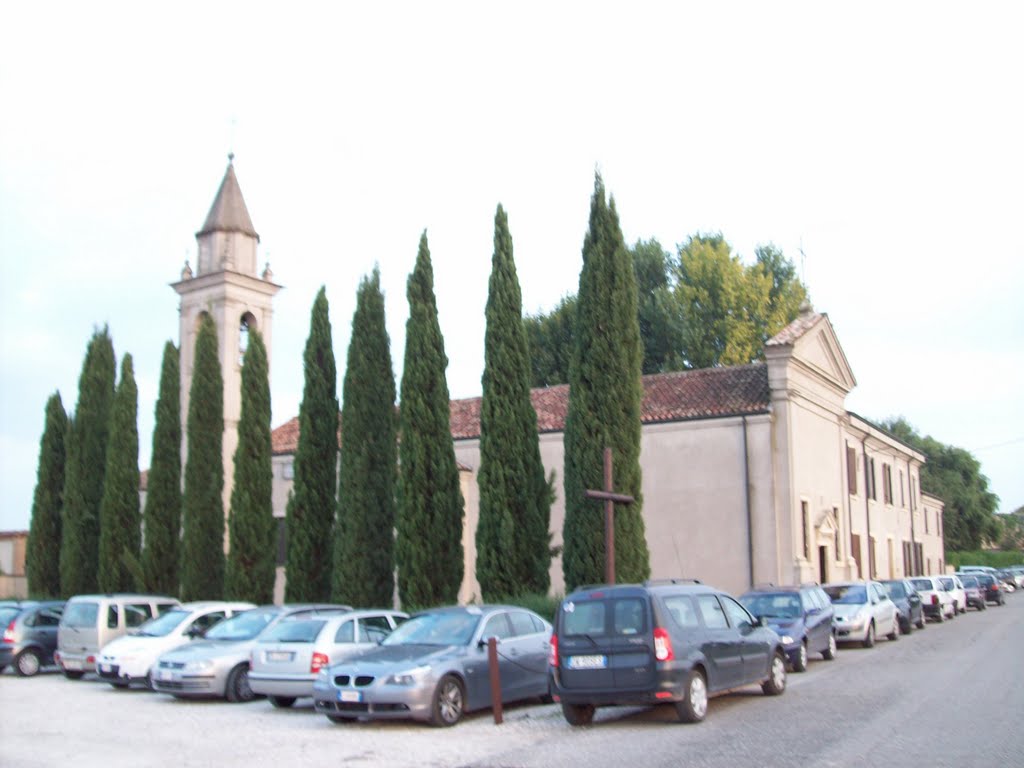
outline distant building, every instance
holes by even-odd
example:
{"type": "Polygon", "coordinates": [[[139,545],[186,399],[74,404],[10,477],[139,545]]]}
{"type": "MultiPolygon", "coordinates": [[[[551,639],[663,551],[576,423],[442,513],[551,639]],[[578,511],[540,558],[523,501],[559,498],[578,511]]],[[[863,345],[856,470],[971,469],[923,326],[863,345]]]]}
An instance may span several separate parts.
{"type": "Polygon", "coordinates": [[[28,531],[0,531],[0,598],[23,598],[27,596],[27,580],[25,567],[28,531]]]}

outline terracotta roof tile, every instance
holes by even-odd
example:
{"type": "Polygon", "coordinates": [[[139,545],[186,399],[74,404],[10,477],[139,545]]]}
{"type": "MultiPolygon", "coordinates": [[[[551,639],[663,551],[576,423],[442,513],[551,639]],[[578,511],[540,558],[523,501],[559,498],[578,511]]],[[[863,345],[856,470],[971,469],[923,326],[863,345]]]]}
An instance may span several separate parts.
{"type": "Polygon", "coordinates": [[[777,334],[766,342],[766,346],[778,346],[791,345],[819,322],[825,315],[809,310],[802,313],[794,320],[777,334]]]}
{"type": "MultiPolygon", "coordinates": [[[[749,365],[706,369],[643,376],[642,422],[646,424],[762,413],[768,410],[770,402],[767,367],[763,362],[749,365]]],[[[558,432],[564,430],[568,404],[569,388],[567,384],[531,390],[531,399],[537,418],[539,432],[558,432]]],[[[453,440],[479,438],[481,397],[450,401],[450,423],[453,440]]],[[[297,416],[279,427],[272,432],[273,453],[277,455],[294,453],[298,443],[299,426],[297,416]]]]}

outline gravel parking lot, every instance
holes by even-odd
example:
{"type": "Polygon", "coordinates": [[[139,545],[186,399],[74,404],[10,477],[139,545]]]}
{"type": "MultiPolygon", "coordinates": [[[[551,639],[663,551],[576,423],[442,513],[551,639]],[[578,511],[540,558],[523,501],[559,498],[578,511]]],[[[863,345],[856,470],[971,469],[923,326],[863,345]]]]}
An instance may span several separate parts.
{"type": "Polygon", "coordinates": [[[968,614],[894,642],[882,641],[872,650],[844,646],[835,662],[813,661],[807,674],[791,674],[788,693],[778,698],[763,697],[756,686],[712,701],[705,724],[680,726],[667,709],[600,709],[593,728],[570,729],[556,705],[522,705],[506,710],[505,724],[496,727],[489,712],[472,715],[451,730],[401,722],[333,724],[300,703],[292,710],[275,710],[264,700],[235,706],[221,701],[183,701],[141,690],[119,691],[94,679],[72,682],[53,672],[28,679],[17,678],[9,669],[0,678],[0,764],[6,768],[67,765],[113,768],[120,766],[387,766],[507,768],[531,766],[698,766],[762,768],[766,765],[843,766],[882,762],[927,766],[1020,766],[1024,737],[1018,723],[1024,708],[1024,658],[1020,650],[1024,633],[1024,595],[1013,595],[1005,606],[968,614]]]}

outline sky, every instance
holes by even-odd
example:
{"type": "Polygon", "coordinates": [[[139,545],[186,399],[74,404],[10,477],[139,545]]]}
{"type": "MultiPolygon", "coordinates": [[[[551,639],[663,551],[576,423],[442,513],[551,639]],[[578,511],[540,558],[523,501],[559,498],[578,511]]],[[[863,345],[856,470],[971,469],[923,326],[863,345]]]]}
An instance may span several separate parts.
{"type": "Polygon", "coordinates": [[[428,232],[452,398],[479,396],[494,214],[498,202],[507,210],[526,313],[545,311],[576,290],[595,170],[615,199],[627,243],[655,237],[671,252],[695,232],[720,232],[748,264],[758,244],[775,243],[797,265],[816,310],[827,313],[857,380],[847,408],[873,421],[903,415],[920,433],[972,451],[1005,513],[1024,505],[1024,182],[1024,5],[1008,3],[550,3],[28,3],[0,2],[0,530],[28,529],[46,401],[55,390],[73,412],[84,351],[94,329],[108,324],[117,355],[132,354],[139,391],[140,468],[148,467],[162,346],[178,337],[177,296],[169,286],[196,252],[196,239],[233,151],[236,174],[261,243],[258,256],[284,288],[274,300],[272,361],[273,426],[296,416],[302,389],[302,356],[315,292],[326,285],[341,385],[359,279],[380,265],[395,372],[400,379],[408,308],[405,287],[423,230],[428,232]]]}

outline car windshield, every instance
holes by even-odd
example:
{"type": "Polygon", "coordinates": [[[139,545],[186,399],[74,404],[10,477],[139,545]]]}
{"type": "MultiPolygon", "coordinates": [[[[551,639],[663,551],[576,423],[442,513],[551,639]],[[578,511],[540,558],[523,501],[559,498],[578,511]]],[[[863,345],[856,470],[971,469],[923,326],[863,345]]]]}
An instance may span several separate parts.
{"type": "Polygon", "coordinates": [[[867,602],[866,588],[862,585],[832,585],[823,587],[829,597],[834,604],[862,604],[867,602]]]}
{"type": "Polygon", "coordinates": [[[220,622],[210,629],[205,635],[206,639],[226,641],[240,641],[252,639],[265,629],[272,620],[280,614],[279,610],[271,609],[267,610],[252,610],[241,613],[220,622]]]}
{"type": "Polygon", "coordinates": [[[791,593],[781,593],[779,594],[757,594],[743,596],[740,601],[754,616],[759,617],[763,616],[769,618],[798,618],[802,613],[799,597],[791,593]]]}
{"type": "Polygon", "coordinates": [[[95,602],[72,602],[67,607],[62,617],[62,624],[67,627],[78,628],[96,627],[99,605],[95,602]]]}
{"type": "Polygon", "coordinates": [[[939,581],[946,590],[955,589],[955,584],[952,578],[940,578],[939,581]]]}
{"type": "Polygon", "coordinates": [[[990,586],[994,584],[994,578],[988,574],[984,574],[976,577],[980,585],[986,587],[990,586]]]}
{"type": "Polygon", "coordinates": [[[265,632],[259,639],[263,642],[296,643],[313,643],[326,623],[326,619],[297,619],[283,620],[265,632]]]}
{"type": "Polygon", "coordinates": [[[960,577],[961,582],[965,588],[968,587],[977,588],[979,585],[978,577],[965,575],[960,577]]]}
{"type": "Polygon", "coordinates": [[[188,611],[184,610],[171,610],[140,625],[134,634],[137,636],[148,636],[161,637],[169,635],[175,629],[190,615],[188,611]]]}
{"type": "Polygon", "coordinates": [[[886,584],[890,596],[894,598],[903,598],[907,595],[905,587],[902,582],[891,582],[886,584]]]}
{"type": "Polygon", "coordinates": [[[465,611],[446,611],[416,615],[402,624],[380,643],[385,646],[418,644],[443,646],[468,644],[472,638],[481,618],[481,614],[470,613],[465,611]]]}
{"type": "Polygon", "coordinates": [[[915,579],[911,581],[915,588],[919,590],[930,591],[934,589],[934,587],[930,580],[926,579],[915,579]]]}

